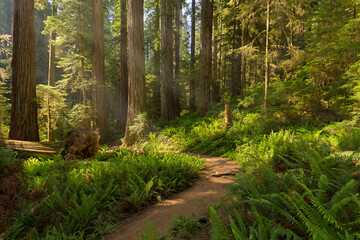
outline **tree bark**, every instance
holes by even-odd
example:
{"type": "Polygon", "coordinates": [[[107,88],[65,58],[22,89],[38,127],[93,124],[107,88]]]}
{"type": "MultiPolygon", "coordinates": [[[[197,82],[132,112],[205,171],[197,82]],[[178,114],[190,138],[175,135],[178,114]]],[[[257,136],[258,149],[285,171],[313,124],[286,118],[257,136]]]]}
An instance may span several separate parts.
{"type": "MultiPolygon", "coordinates": [[[[90,129],[91,127],[90,120],[88,117],[89,113],[87,107],[87,91],[85,81],[85,62],[83,57],[81,57],[80,62],[80,77],[82,84],[81,90],[82,101],[84,108],[84,112],[85,120],[81,123],[80,124],[83,128],[90,129]]],[[[82,17],[81,0],[77,0],[78,6],[78,14],[79,28],[77,33],[79,37],[78,43],[79,45],[78,55],[83,55],[84,53],[83,45],[84,43],[83,36],[80,29],[84,28],[83,27],[82,21],[82,17]]]]}
{"type": "Polygon", "coordinates": [[[231,97],[235,97],[240,95],[242,91],[241,78],[241,58],[237,52],[236,51],[239,47],[239,38],[237,32],[238,28],[237,23],[237,21],[234,21],[233,40],[232,50],[233,50],[232,54],[231,75],[231,97]]]}
{"type": "MultiPolygon", "coordinates": [[[[241,79],[242,93],[244,93],[244,91],[246,88],[246,60],[245,55],[243,52],[241,55],[241,77],[242,75],[241,79]]],[[[242,48],[244,48],[246,44],[246,33],[245,29],[246,27],[244,21],[242,24],[242,39],[241,44],[242,48]]]]}
{"type": "Polygon", "coordinates": [[[190,68],[190,72],[189,91],[190,89],[189,96],[189,103],[190,111],[195,111],[196,109],[195,87],[195,61],[195,15],[196,11],[195,6],[195,0],[192,0],[192,9],[191,28],[191,51],[190,68]]]}
{"type": "Polygon", "coordinates": [[[267,4],[266,21],[266,40],[265,59],[265,85],[264,104],[264,109],[265,113],[266,113],[268,105],[268,93],[269,75],[269,61],[270,63],[269,56],[269,38],[270,20],[270,0],[267,0],[267,4]]]}
{"type": "Polygon", "coordinates": [[[93,105],[95,116],[94,127],[99,128],[101,137],[100,141],[103,143],[107,143],[109,140],[108,125],[107,120],[106,97],[105,74],[105,68],[104,39],[104,35],[103,12],[103,4],[102,0],[92,0],[92,13],[93,35],[93,58],[92,71],[95,84],[94,86],[93,105]]]}
{"type": "Polygon", "coordinates": [[[162,51],[161,76],[161,88],[162,92],[161,99],[162,106],[161,107],[161,114],[163,118],[167,121],[171,120],[175,118],[174,104],[173,81],[173,48],[172,15],[172,0],[161,0],[162,4],[161,5],[162,12],[161,21],[161,47],[162,51]]]}
{"type": "Polygon", "coordinates": [[[15,0],[14,11],[13,55],[12,66],[12,79],[11,120],[9,138],[11,139],[33,141],[39,141],[39,137],[37,113],[36,92],[35,69],[35,43],[34,20],[34,0],[15,0]]]}
{"type": "Polygon", "coordinates": [[[217,38],[218,24],[218,17],[216,16],[214,16],[214,22],[213,26],[214,30],[212,46],[213,55],[212,60],[212,69],[213,73],[212,80],[212,101],[213,103],[217,103],[220,102],[220,87],[218,79],[218,42],[217,38]]]}
{"type": "Polygon", "coordinates": [[[144,41],[143,5],[143,0],[128,0],[128,21],[129,43],[129,86],[128,105],[127,124],[124,142],[125,145],[132,145],[137,137],[135,132],[131,132],[129,128],[134,124],[134,120],[137,115],[146,112],[146,102],[145,79],[145,64],[144,41]]]}
{"type": "MultiPolygon", "coordinates": [[[[51,86],[55,86],[55,44],[52,42],[55,41],[57,36],[56,31],[52,31],[51,34],[50,42],[49,61],[48,81],[48,85],[51,86]]],[[[53,119],[51,114],[50,103],[50,99],[48,99],[48,141],[53,142],[55,141],[55,127],[53,119]]],[[[52,16],[55,17],[57,14],[57,1],[55,0],[53,2],[52,16]]]]}
{"type": "Polygon", "coordinates": [[[128,64],[127,36],[127,13],[126,0],[121,0],[121,38],[120,61],[120,97],[119,120],[119,124],[120,132],[125,134],[127,117],[128,99],[128,64]]]}
{"type": "Polygon", "coordinates": [[[156,40],[155,42],[156,44],[154,48],[154,73],[155,77],[154,82],[154,88],[153,103],[155,107],[156,105],[156,110],[154,113],[156,118],[160,117],[161,115],[161,90],[160,75],[161,57],[161,53],[160,48],[161,50],[161,46],[160,40],[161,42],[160,29],[160,14],[161,16],[160,7],[160,1],[156,0],[155,7],[155,24],[156,40]]]}
{"type": "Polygon", "coordinates": [[[181,111],[180,100],[180,88],[179,84],[180,66],[180,46],[181,26],[180,17],[182,10],[181,0],[176,0],[175,3],[176,4],[175,9],[175,29],[174,58],[174,85],[173,83],[174,89],[174,112],[175,116],[179,116],[181,111]]]}
{"type": "Polygon", "coordinates": [[[200,66],[199,87],[198,102],[197,107],[197,111],[200,115],[204,115],[210,109],[211,105],[211,85],[212,67],[211,63],[212,57],[212,29],[213,7],[213,0],[201,0],[201,15],[200,50],[200,66]]]}

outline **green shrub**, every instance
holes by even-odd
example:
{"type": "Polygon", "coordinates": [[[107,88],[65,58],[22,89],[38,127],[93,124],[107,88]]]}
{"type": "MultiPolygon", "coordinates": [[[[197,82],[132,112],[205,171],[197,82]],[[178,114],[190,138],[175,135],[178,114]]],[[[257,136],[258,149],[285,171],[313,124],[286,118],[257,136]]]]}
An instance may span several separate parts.
{"type": "Polygon", "coordinates": [[[202,227],[200,222],[196,220],[191,217],[186,217],[182,215],[176,215],[176,217],[172,219],[172,225],[169,227],[170,233],[172,236],[183,239],[194,239],[194,234],[196,234],[201,228],[202,227]]]}
{"type": "Polygon", "coordinates": [[[356,138],[357,128],[345,130],[355,135],[343,134],[344,129],[337,130],[337,136],[327,134],[324,130],[317,132],[309,132],[304,130],[292,131],[280,131],[258,139],[249,144],[244,145],[236,152],[250,164],[244,167],[245,172],[237,174],[234,185],[230,186],[231,194],[227,200],[216,209],[210,209],[212,239],[336,239],[357,239],[360,235],[359,215],[360,211],[360,196],[358,192],[360,184],[359,171],[360,167],[354,163],[354,153],[338,152],[331,143],[338,142],[340,149],[343,142],[351,142],[356,138]]]}
{"type": "Polygon", "coordinates": [[[8,165],[12,163],[16,160],[17,153],[16,153],[10,149],[0,148],[0,168],[4,166],[8,165]]]}
{"type": "Polygon", "coordinates": [[[31,239],[35,238],[58,239],[97,239],[109,231],[114,226],[114,222],[133,211],[137,211],[152,203],[160,201],[164,198],[189,186],[198,176],[199,172],[204,166],[204,161],[199,158],[189,156],[185,154],[163,153],[150,153],[136,154],[124,148],[119,148],[115,152],[102,155],[97,155],[95,159],[88,159],[86,162],[42,159],[31,158],[24,161],[22,175],[30,195],[36,192],[42,193],[24,202],[19,212],[14,218],[12,226],[8,231],[6,236],[11,239],[23,237],[31,239]]]}

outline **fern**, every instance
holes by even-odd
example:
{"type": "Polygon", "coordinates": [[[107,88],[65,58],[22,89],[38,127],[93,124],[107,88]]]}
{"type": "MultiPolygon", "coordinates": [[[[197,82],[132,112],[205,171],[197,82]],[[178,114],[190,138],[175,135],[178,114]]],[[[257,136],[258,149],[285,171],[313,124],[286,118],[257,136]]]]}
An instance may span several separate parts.
{"type": "Polygon", "coordinates": [[[210,207],[209,212],[210,217],[211,229],[210,227],[211,240],[231,240],[231,235],[229,234],[225,225],[222,221],[219,215],[213,207],[210,207]]]}

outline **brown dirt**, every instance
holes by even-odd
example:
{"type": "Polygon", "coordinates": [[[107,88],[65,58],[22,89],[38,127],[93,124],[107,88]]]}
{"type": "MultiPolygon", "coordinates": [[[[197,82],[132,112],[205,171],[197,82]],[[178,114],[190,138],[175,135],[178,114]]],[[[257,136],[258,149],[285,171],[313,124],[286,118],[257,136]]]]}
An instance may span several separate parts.
{"type": "Polygon", "coordinates": [[[232,184],[235,173],[239,170],[239,165],[224,158],[215,157],[199,156],[206,158],[206,167],[204,171],[202,171],[200,178],[189,188],[182,192],[177,194],[161,203],[155,205],[125,220],[116,230],[116,231],[106,236],[106,240],[132,240],[141,239],[140,232],[144,231],[148,222],[152,221],[155,225],[159,232],[160,237],[168,232],[168,226],[172,224],[172,220],[176,214],[181,214],[185,216],[190,216],[195,215],[198,217],[206,217],[208,212],[209,205],[220,200],[220,198],[226,195],[228,191],[225,187],[228,185],[232,184]]]}

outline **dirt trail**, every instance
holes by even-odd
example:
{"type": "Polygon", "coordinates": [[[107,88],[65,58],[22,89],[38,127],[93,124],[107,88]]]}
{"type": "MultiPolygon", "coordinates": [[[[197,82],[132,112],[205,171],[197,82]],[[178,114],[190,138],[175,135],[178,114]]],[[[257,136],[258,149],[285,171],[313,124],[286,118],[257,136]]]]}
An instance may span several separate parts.
{"type": "Polygon", "coordinates": [[[168,226],[172,224],[171,220],[172,220],[176,213],[188,216],[195,214],[200,217],[204,217],[207,215],[208,207],[211,203],[217,202],[222,197],[229,191],[224,187],[232,183],[232,178],[234,178],[234,173],[239,170],[239,165],[224,158],[203,156],[199,156],[206,159],[206,167],[204,171],[202,171],[200,178],[189,188],[182,192],[177,194],[161,203],[155,205],[134,216],[127,219],[116,230],[116,231],[106,236],[106,240],[134,240],[141,239],[139,233],[145,230],[147,223],[151,220],[155,225],[155,227],[159,230],[159,234],[162,235],[168,232],[168,226]]]}

